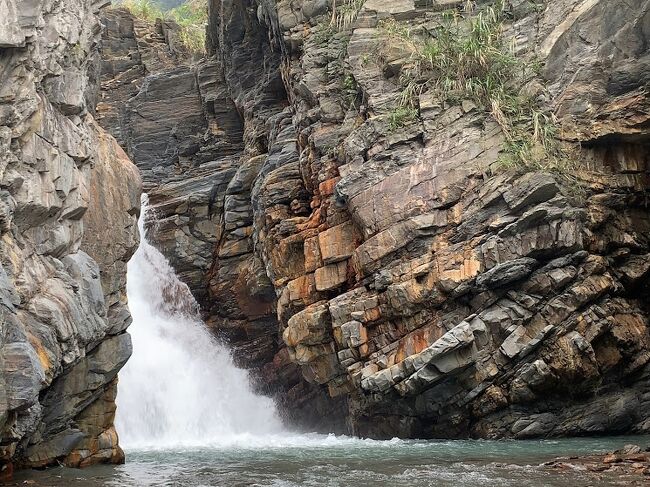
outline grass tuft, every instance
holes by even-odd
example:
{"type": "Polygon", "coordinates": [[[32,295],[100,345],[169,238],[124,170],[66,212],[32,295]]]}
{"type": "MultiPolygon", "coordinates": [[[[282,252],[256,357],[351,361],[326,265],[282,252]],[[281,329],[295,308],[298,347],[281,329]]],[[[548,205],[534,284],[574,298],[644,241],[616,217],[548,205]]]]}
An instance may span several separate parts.
{"type": "Polygon", "coordinates": [[[418,118],[419,114],[417,108],[410,106],[399,106],[390,112],[388,117],[389,129],[390,131],[394,131],[405,126],[414,121],[418,118]]]}
{"type": "Polygon", "coordinates": [[[347,30],[356,20],[366,0],[339,0],[341,3],[337,7],[337,0],[332,0],[332,17],[330,23],[331,26],[336,27],[337,30],[347,30]]]}
{"type": "Polygon", "coordinates": [[[447,103],[456,104],[469,98],[492,116],[502,129],[506,140],[503,166],[548,170],[563,174],[570,174],[575,168],[557,140],[557,122],[554,116],[532,97],[523,93],[522,87],[539,73],[539,63],[525,63],[516,57],[513,48],[505,43],[502,35],[503,17],[503,2],[499,0],[494,5],[478,10],[475,2],[468,0],[464,8],[465,17],[457,10],[442,12],[438,26],[433,32],[418,32],[408,25],[392,19],[380,22],[379,29],[384,41],[378,55],[385,60],[391,49],[407,53],[408,60],[400,70],[399,81],[403,89],[398,105],[399,117],[391,121],[391,126],[397,126],[405,108],[414,108],[420,95],[426,92],[433,93],[447,103]]]}

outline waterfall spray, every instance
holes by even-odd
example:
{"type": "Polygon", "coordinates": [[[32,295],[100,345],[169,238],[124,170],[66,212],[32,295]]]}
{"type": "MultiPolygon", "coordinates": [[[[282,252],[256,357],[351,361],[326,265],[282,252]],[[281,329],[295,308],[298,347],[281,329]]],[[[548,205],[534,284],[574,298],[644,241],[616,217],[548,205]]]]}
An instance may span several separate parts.
{"type": "Polygon", "coordinates": [[[140,246],[128,264],[127,277],[127,293],[133,322],[129,329],[133,343],[133,355],[119,375],[116,424],[122,445],[128,448],[152,447],[157,448],[214,446],[246,443],[256,438],[281,433],[282,427],[272,400],[252,392],[247,372],[235,367],[228,350],[215,340],[198,315],[198,307],[186,285],[179,280],[166,258],[146,240],[145,220],[151,217],[147,196],[143,195],[142,213],[139,222],[140,246]]]}

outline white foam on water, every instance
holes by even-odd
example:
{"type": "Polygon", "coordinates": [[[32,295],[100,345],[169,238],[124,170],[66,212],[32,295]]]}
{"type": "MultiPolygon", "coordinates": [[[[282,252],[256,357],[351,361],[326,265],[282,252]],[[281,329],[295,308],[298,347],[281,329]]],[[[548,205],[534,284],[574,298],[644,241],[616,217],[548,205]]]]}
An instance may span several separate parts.
{"type": "Polygon", "coordinates": [[[139,247],[127,266],[127,295],[133,322],[129,329],[133,344],[133,355],[119,374],[116,425],[122,445],[127,449],[141,448],[210,447],[269,443],[273,444],[283,438],[284,430],[272,400],[254,393],[251,388],[248,374],[234,365],[229,351],[214,339],[198,316],[196,304],[187,286],[179,280],[166,258],[147,241],[144,222],[150,215],[147,205],[147,198],[143,195],[143,206],[139,224],[141,238],[139,247]]]}
{"type": "Polygon", "coordinates": [[[185,452],[214,450],[243,451],[263,451],[267,452],[280,451],[288,452],[297,449],[302,451],[319,449],[333,451],[352,448],[357,450],[364,449],[390,449],[405,445],[411,447],[426,446],[426,443],[414,443],[407,440],[377,440],[357,438],[343,435],[308,433],[300,433],[288,431],[267,434],[247,433],[232,434],[224,437],[209,439],[200,442],[190,441],[182,441],[154,444],[149,442],[129,443],[125,449],[142,452],[173,451],[185,452]]]}

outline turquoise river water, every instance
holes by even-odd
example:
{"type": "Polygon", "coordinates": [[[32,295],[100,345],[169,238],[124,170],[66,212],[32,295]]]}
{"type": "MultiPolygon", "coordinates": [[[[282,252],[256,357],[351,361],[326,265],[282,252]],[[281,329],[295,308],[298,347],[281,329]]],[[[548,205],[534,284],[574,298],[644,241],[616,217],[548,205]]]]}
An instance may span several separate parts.
{"type": "Polygon", "coordinates": [[[200,448],[127,450],[127,463],[120,466],[101,466],[80,470],[57,468],[41,472],[35,471],[19,472],[13,484],[55,487],[71,486],[96,487],[147,487],[151,486],[190,487],[242,487],[263,486],[286,487],[349,487],[382,486],[400,487],[437,486],[489,486],[536,487],[547,486],[568,487],[630,485],[629,480],[612,475],[591,473],[577,469],[553,470],[540,464],[556,457],[586,454],[609,451],[629,443],[650,445],[650,438],[628,437],[592,438],[534,441],[493,441],[471,440],[443,441],[377,441],[318,435],[290,435],[276,438],[268,437],[262,442],[252,438],[248,446],[245,438],[240,438],[236,444],[200,448]]]}

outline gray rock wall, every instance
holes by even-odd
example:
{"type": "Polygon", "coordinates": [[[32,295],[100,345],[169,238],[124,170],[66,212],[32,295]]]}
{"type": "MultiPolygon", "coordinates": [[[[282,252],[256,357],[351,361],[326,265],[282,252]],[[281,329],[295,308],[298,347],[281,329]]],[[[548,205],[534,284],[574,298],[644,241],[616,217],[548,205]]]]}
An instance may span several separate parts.
{"type": "Polygon", "coordinates": [[[495,2],[477,2],[474,13],[466,11],[466,2],[366,1],[348,27],[333,28],[330,1],[210,1],[212,51],[222,67],[227,88],[245,120],[244,153],[259,167],[251,189],[254,247],[276,292],[280,331],[291,361],[300,365],[304,379],[329,391],[331,410],[344,415],[350,432],[372,436],[441,436],[524,437],[648,431],[650,340],[647,302],[649,262],[647,87],[648,2],[561,2],[504,2],[502,36],[518,57],[539,70],[523,89],[533,90],[544,110],[552,110],[572,162],[570,176],[528,167],[524,172],[500,167],[508,136],[498,117],[471,99],[445,100],[434,88],[415,93],[417,116],[402,124],[393,122],[405,94],[400,73],[415,61],[410,46],[421,32],[437,33],[448,21],[450,8],[458,19],[475,17],[495,2]],[[279,75],[284,88],[275,87],[279,75]],[[343,413],[335,405],[348,404],[343,413]]]}
{"type": "Polygon", "coordinates": [[[126,263],[138,244],[136,220],[139,212],[140,176],[116,141],[93,120],[99,58],[96,53],[101,28],[96,13],[107,1],[69,0],[55,2],[42,0],[10,1],[0,4],[0,210],[2,222],[0,248],[0,458],[3,477],[10,475],[13,465],[39,467],[63,462],[73,466],[122,461],[123,457],[113,425],[117,372],[131,354],[130,336],[124,332],[130,322],[125,293],[126,263]]]}
{"type": "MultiPolygon", "coordinates": [[[[352,17],[342,20],[348,1],[209,0],[208,60],[194,66],[174,65],[151,68],[139,60],[136,87],[125,99],[111,90],[122,78],[119,60],[127,57],[111,48],[103,60],[106,114],[123,104],[120,116],[104,123],[118,137],[140,167],[162,221],[155,233],[159,245],[197,296],[209,325],[232,346],[237,362],[254,370],[260,389],[275,395],[290,421],[327,431],[343,431],[377,437],[528,437],[648,431],[650,338],[647,300],[650,257],[647,64],[648,2],[562,1],[504,1],[498,34],[526,68],[526,79],[516,88],[553,122],[552,139],[560,141],[565,166],[505,167],[513,132],[495,107],[468,96],[447,97],[439,84],[408,92],[404,80],[420,55],[414,44],[458,27],[457,38],[468,37],[470,24],[500,2],[366,0],[352,17]],[[416,114],[402,110],[407,95],[416,114]]],[[[107,18],[107,26],[132,24],[136,27],[109,30],[108,43],[116,45],[112,31],[133,39],[130,60],[159,58],[150,53],[168,50],[162,24],[145,29],[133,20],[107,18]]]]}

